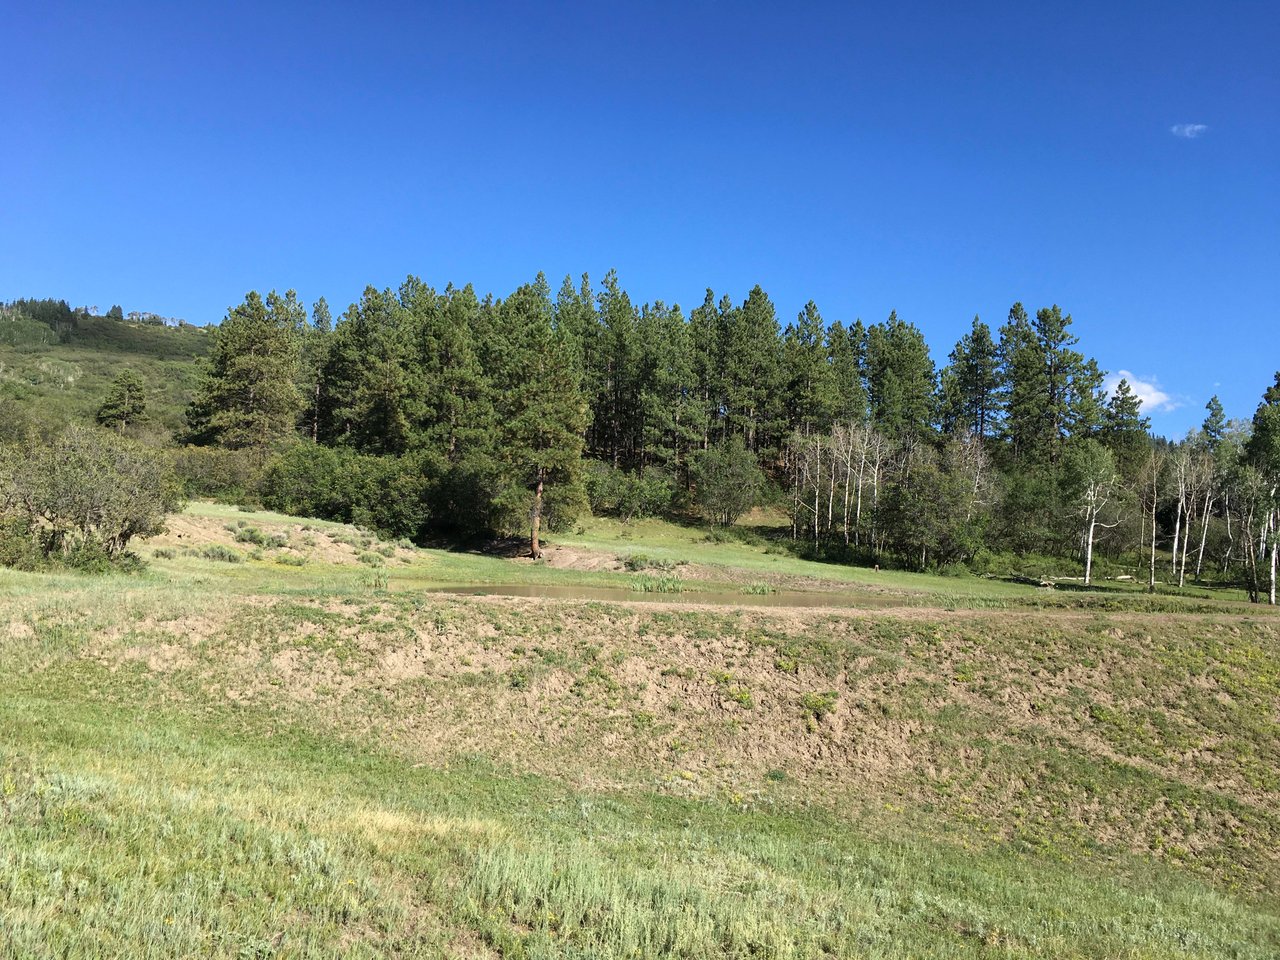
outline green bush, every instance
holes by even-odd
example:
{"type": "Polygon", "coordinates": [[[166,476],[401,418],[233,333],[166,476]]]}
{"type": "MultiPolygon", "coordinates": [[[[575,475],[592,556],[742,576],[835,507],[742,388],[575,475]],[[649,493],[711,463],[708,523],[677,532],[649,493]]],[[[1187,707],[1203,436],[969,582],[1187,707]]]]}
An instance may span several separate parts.
{"type": "Polygon", "coordinates": [[[642,474],[627,472],[608,464],[593,462],[588,465],[584,481],[588,500],[592,514],[616,516],[627,522],[638,518],[661,515],[670,510],[673,497],[673,484],[670,478],[653,468],[642,474]]]}
{"type": "Polygon", "coordinates": [[[632,572],[639,572],[649,570],[657,570],[663,572],[669,572],[675,569],[678,565],[676,561],[653,558],[643,554],[632,554],[623,559],[624,568],[632,572]]]}
{"type": "Polygon", "coordinates": [[[132,538],[152,536],[164,530],[164,517],[181,506],[177,488],[164,453],[97,428],[71,427],[49,442],[36,439],[0,447],[0,525],[5,543],[0,552],[17,566],[29,566],[35,554],[45,561],[85,570],[137,568],[139,561],[125,551],[132,538]],[[25,538],[31,546],[24,546],[17,542],[25,538]]]}
{"type": "Polygon", "coordinates": [[[234,563],[240,563],[244,561],[244,557],[236,551],[228,547],[218,544],[211,544],[200,550],[198,555],[206,559],[223,562],[234,563]]]}
{"type": "Polygon", "coordinates": [[[746,448],[740,437],[734,436],[695,455],[691,467],[696,500],[704,517],[718,526],[730,526],[743,514],[758,504],[764,484],[764,478],[755,455],[746,448]]]}
{"type": "Polygon", "coordinates": [[[237,542],[252,544],[256,546],[268,549],[276,549],[286,546],[288,542],[287,536],[283,534],[268,534],[253,527],[247,526],[236,530],[234,537],[237,542]]]}
{"type": "Polygon", "coordinates": [[[261,482],[260,458],[256,452],[248,450],[231,450],[209,446],[184,446],[173,455],[174,471],[188,497],[209,498],[231,503],[258,496],[261,482]]]}
{"type": "Polygon", "coordinates": [[[440,473],[439,464],[430,456],[373,456],[301,442],[273,459],[267,466],[262,480],[263,502],[267,507],[297,516],[309,516],[359,525],[389,537],[419,537],[430,515],[430,502],[434,482],[440,473]]]}

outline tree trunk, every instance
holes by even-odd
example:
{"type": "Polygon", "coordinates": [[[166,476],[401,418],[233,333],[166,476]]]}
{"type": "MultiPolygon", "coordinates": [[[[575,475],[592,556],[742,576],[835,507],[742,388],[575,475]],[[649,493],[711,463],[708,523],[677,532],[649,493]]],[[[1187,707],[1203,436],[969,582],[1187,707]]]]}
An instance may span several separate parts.
{"type": "Polygon", "coordinates": [[[1201,578],[1204,553],[1207,537],[1207,530],[1213,505],[1213,500],[1209,494],[1206,494],[1200,542],[1198,547],[1197,562],[1195,570],[1195,578],[1198,583],[1201,578]]]}
{"type": "Polygon", "coordinates": [[[861,546],[861,526],[862,498],[867,460],[867,440],[864,438],[860,456],[860,462],[857,477],[857,487],[855,508],[854,543],[861,546]]]}
{"type": "Polygon", "coordinates": [[[1228,544],[1223,564],[1223,575],[1225,576],[1228,570],[1234,548],[1234,535],[1232,526],[1230,496],[1229,489],[1224,494],[1224,514],[1226,523],[1228,544]]]}
{"type": "Polygon", "coordinates": [[[1084,583],[1087,587],[1091,582],[1091,573],[1092,555],[1096,521],[1096,515],[1091,515],[1088,522],[1085,543],[1085,570],[1084,583]]]}
{"type": "Polygon", "coordinates": [[[814,487],[813,528],[815,551],[818,545],[819,539],[820,512],[819,514],[821,486],[821,446],[820,441],[814,445],[815,461],[813,483],[814,487]]]}
{"type": "Polygon", "coordinates": [[[837,462],[835,456],[834,447],[830,459],[829,472],[829,489],[826,531],[828,538],[832,537],[834,529],[834,498],[836,483],[836,470],[837,462]]]}
{"type": "Polygon", "coordinates": [[[531,518],[531,557],[537,559],[541,557],[540,536],[540,531],[542,516],[544,481],[540,472],[537,480],[531,518]]]}
{"type": "Polygon", "coordinates": [[[1175,531],[1173,545],[1173,566],[1172,571],[1176,576],[1178,568],[1178,555],[1180,540],[1183,505],[1181,493],[1179,496],[1175,527],[1175,531]]]}
{"type": "Polygon", "coordinates": [[[1277,604],[1277,546],[1280,546],[1280,540],[1277,536],[1276,528],[1277,522],[1277,513],[1273,510],[1270,517],[1268,526],[1271,532],[1270,557],[1269,602],[1273,606],[1277,604]]]}
{"type": "Polygon", "coordinates": [[[1148,590],[1153,594],[1155,591],[1156,549],[1156,512],[1157,504],[1153,498],[1152,513],[1152,523],[1150,553],[1148,590]]]}

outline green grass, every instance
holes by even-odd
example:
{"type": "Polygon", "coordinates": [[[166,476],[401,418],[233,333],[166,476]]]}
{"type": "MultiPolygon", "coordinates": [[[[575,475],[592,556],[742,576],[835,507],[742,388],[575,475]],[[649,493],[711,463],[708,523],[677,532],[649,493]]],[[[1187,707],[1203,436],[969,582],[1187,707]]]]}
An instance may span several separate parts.
{"type": "Polygon", "coordinates": [[[6,686],[0,749],[5,816],[0,825],[0,956],[118,956],[457,956],[742,957],[982,957],[1267,957],[1280,947],[1277,919],[1200,884],[1138,866],[1122,882],[1085,864],[1068,864],[872,832],[818,811],[742,812],[729,805],[634,794],[585,792],[463,761],[439,770],[413,766],[370,747],[324,738],[272,720],[268,712],[188,711],[149,702],[141,677],[110,678],[102,671],[83,668],[6,686]]]}
{"type": "Polygon", "coordinates": [[[207,351],[211,334],[195,327],[170,328],[90,317],[82,322],[69,343],[61,344],[43,324],[0,322],[0,402],[19,405],[50,426],[92,419],[120,370],[128,368],[139,374],[146,385],[150,418],[170,431],[184,427],[183,412],[200,376],[197,361],[207,351]]]}
{"type": "MultiPolygon", "coordinates": [[[[193,503],[182,538],[136,577],[0,572],[0,957],[218,957],[1276,957],[1280,947],[1280,622],[1262,611],[1167,614],[1121,594],[1132,610],[1043,609],[1031,587],[984,596],[1019,610],[798,611],[510,600],[423,594],[422,586],[483,581],[626,585],[635,577],[388,544],[348,526],[193,503]],[[198,552],[248,530],[289,543],[237,564],[205,559],[198,552]]],[[[661,561],[663,548],[729,582],[762,582],[737,543],[680,542],[675,527],[652,526],[642,555],[661,561]]],[[[888,585],[921,603],[937,596],[935,579],[896,574],[888,585]]],[[[619,557],[641,553],[607,527],[590,535],[619,557]]]]}

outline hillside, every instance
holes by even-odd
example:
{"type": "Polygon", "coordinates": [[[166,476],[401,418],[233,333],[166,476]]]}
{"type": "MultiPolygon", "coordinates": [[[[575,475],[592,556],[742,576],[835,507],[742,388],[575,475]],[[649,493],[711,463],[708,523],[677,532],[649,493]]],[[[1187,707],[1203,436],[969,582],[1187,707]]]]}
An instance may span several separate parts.
{"type": "Polygon", "coordinates": [[[171,432],[183,426],[183,412],[198,379],[197,360],[208,351],[209,331],[195,326],[169,327],[96,317],[83,317],[64,344],[48,326],[21,318],[4,317],[0,319],[0,402],[21,410],[37,422],[56,427],[71,421],[92,420],[112,381],[125,368],[140,374],[146,386],[151,420],[171,432]]]}
{"type": "Polygon", "coordinates": [[[808,563],[669,525],[590,523],[535,562],[389,543],[350,527],[197,503],[142,549],[153,565],[141,579],[0,573],[3,806],[0,815],[0,956],[267,956],[1270,957],[1280,951],[1280,619],[1243,604],[1112,591],[1096,596],[987,580],[884,573],[808,563]],[[568,599],[452,595],[434,590],[459,585],[558,588],[568,599]],[[584,588],[620,588],[616,600],[572,599],[584,588]],[[794,593],[823,605],[786,607],[794,593]]]}

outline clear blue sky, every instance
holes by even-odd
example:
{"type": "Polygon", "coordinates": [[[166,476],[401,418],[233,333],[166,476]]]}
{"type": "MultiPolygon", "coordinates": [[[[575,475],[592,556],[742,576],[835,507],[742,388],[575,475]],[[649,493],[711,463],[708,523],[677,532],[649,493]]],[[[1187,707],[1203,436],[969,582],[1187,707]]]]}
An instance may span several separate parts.
{"type": "Polygon", "coordinates": [[[31,295],[215,321],[249,289],[294,288],[308,301],[324,294],[338,312],[368,284],[395,285],[410,271],[435,285],[469,282],[501,296],[542,269],[552,279],[615,268],[634,299],[698,304],[707,285],[740,299],[758,281],[772,296],[785,323],[812,297],[828,320],[882,320],[892,308],[923,329],[940,364],[975,312],[996,327],[1016,299],[1034,308],[1056,302],[1074,315],[1083,348],[1110,371],[1127,370],[1162,389],[1173,409],[1151,410],[1156,429],[1175,434],[1200,421],[1207,396],[1218,391],[1232,415],[1249,416],[1280,362],[1280,12],[1274,3],[1072,3],[1047,12],[1037,3],[727,4],[247,4],[243,5],[7,3],[0,3],[6,74],[0,98],[0,298],[31,295]]]}

